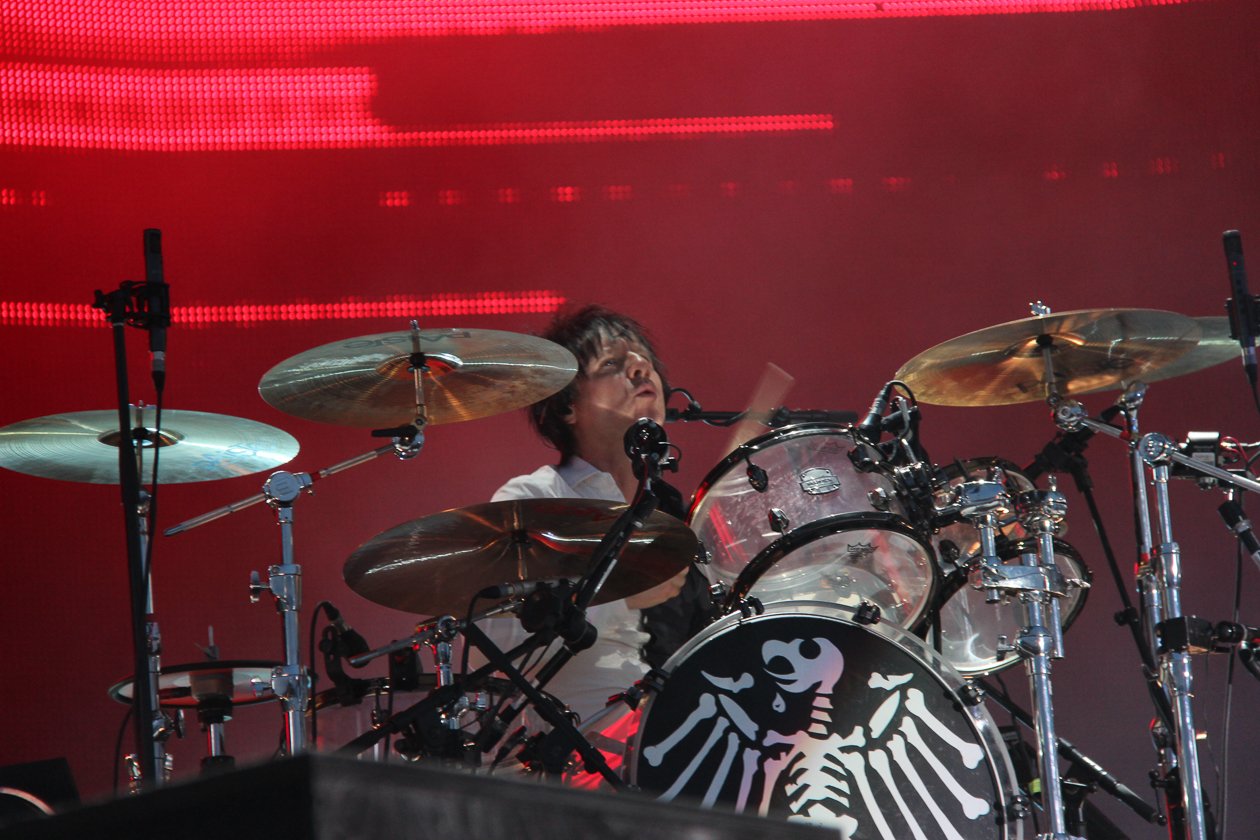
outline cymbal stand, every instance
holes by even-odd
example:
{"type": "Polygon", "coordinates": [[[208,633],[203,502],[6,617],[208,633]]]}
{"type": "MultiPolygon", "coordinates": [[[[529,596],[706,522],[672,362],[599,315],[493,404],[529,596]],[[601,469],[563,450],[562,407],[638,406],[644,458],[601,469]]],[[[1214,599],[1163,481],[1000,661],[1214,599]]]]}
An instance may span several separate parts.
{"type": "Polygon", "coordinates": [[[300,662],[301,567],[294,562],[293,545],[293,504],[303,491],[311,487],[311,478],[306,475],[277,471],[263,484],[267,502],[276,512],[281,531],[281,564],[269,566],[267,583],[263,585],[257,572],[251,572],[250,601],[257,603],[265,592],[270,591],[275,598],[277,609],[282,618],[283,664],[272,670],[271,689],[281,702],[285,717],[285,739],[287,756],[296,756],[306,751],[306,715],[312,688],[310,675],[300,662]]]}
{"type": "Polygon", "coordinates": [[[1194,646],[1194,626],[1199,620],[1184,615],[1180,601],[1181,560],[1180,549],[1173,536],[1168,486],[1172,463],[1177,463],[1236,486],[1260,493],[1260,483],[1199,461],[1180,452],[1169,438],[1157,433],[1148,433],[1137,442],[1136,450],[1150,470],[1155,496],[1160,542],[1152,558],[1152,575],[1163,596],[1162,620],[1152,626],[1152,631],[1159,640],[1158,657],[1161,679],[1171,696],[1175,726],[1173,742],[1179,759],[1179,773],[1187,836],[1193,840],[1208,837],[1208,826],[1197,754],[1197,742],[1192,710],[1193,680],[1191,653],[1194,646]]]}

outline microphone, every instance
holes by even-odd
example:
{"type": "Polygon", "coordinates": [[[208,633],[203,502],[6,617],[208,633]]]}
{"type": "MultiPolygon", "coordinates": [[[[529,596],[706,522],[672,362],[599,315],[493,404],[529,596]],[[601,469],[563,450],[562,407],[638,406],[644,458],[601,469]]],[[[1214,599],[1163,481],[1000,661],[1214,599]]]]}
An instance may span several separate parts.
{"type": "Polygon", "coordinates": [[[478,598],[496,599],[511,598],[522,598],[542,588],[553,586],[561,579],[547,579],[510,582],[505,582],[498,585],[484,588],[477,593],[478,598]]]}
{"type": "Polygon", "coordinates": [[[643,417],[635,421],[627,431],[623,439],[626,455],[634,461],[650,460],[656,463],[665,460],[669,453],[669,444],[666,432],[660,424],[649,418],[643,417]]]}
{"type": "Polygon", "coordinates": [[[883,387],[873,402],[867,414],[856,429],[863,437],[872,442],[877,442],[882,430],[882,416],[887,409],[889,400],[895,381],[889,381],[883,387]]]}
{"type": "Polygon", "coordinates": [[[1256,563],[1260,567],[1260,543],[1252,529],[1252,524],[1245,514],[1241,505],[1235,500],[1231,499],[1221,504],[1218,510],[1228,529],[1235,534],[1243,547],[1256,563]]]}
{"type": "Polygon", "coordinates": [[[169,299],[169,286],[164,280],[164,270],[161,249],[161,231],[156,229],[145,229],[143,235],[143,241],[146,277],[145,292],[147,306],[152,375],[159,390],[164,383],[166,368],[166,330],[170,322],[169,299]]]}
{"type": "Polygon", "coordinates": [[[1231,336],[1239,341],[1244,369],[1253,383],[1255,382],[1257,365],[1255,346],[1255,330],[1252,300],[1247,288],[1240,233],[1234,229],[1223,233],[1223,243],[1229,273],[1231,296],[1226,305],[1231,324],[1231,336]]]}
{"type": "Polygon", "coordinates": [[[325,604],[325,611],[336,633],[341,656],[348,659],[351,657],[366,653],[370,650],[370,646],[364,637],[350,626],[344,619],[337,608],[330,604],[325,604]]]}

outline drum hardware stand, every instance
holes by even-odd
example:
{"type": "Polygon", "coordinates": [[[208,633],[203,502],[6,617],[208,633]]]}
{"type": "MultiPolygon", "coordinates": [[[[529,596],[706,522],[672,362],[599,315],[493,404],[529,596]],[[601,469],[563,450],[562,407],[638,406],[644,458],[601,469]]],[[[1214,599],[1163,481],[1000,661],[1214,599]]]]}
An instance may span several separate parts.
{"type": "Polygon", "coordinates": [[[1191,653],[1204,648],[1192,642],[1195,618],[1182,616],[1180,600],[1180,549],[1173,539],[1167,483],[1174,463],[1236,487],[1260,493],[1260,483],[1185,454],[1167,437],[1153,432],[1138,439],[1136,415],[1145,389],[1139,386],[1127,391],[1123,404],[1130,423],[1128,433],[1087,418],[1079,404],[1068,400],[1055,407],[1056,423],[1069,430],[1083,426],[1127,440],[1133,457],[1137,518],[1143,551],[1138,573],[1143,609],[1143,624],[1151,662],[1159,665],[1151,671],[1169,708],[1169,714],[1152,725],[1152,739],[1161,756],[1156,784],[1180,801],[1175,806],[1170,799],[1169,809],[1175,835],[1202,840],[1208,838],[1208,822],[1197,756],[1197,744],[1191,707],[1192,687],[1191,653]],[[1156,507],[1161,543],[1152,549],[1149,503],[1145,488],[1144,467],[1150,467],[1156,498],[1156,507]]]}
{"type": "Polygon", "coordinates": [[[298,618],[301,607],[301,567],[294,562],[293,547],[293,504],[304,490],[309,490],[311,483],[309,476],[277,471],[263,484],[268,503],[276,512],[281,531],[281,564],[269,566],[267,584],[262,583],[258,572],[252,572],[249,587],[251,602],[257,603],[265,592],[271,591],[282,619],[283,664],[273,669],[270,688],[280,700],[285,717],[285,743],[287,756],[297,756],[306,751],[306,717],[311,691],[311,677],[300,662],[300,631],[298,618]]]}
{"type": "Polygon", "coordinates": [[[1062,635],[1057,602],[1051,599],[1067,595],[1068,585],[1054,563],[1054,536],[1066,510],[1066,500],[1053,487],[1048,491],[1028,491],[1015,502],[1026,530],[1038,536],[1039,552],[1024,554],[1022,566],[1003,566],[996,552],[996,536],[1000,515],[1010,510],[1011,501],[997,469],[990,480],[962,482],[953,489],[951,503],[940,515],[956,512],[971,522],[980,536],[981,548],[978,558],[981,582],[988,603],[1000,603],[1005,595],[1017,594],[1024,606],[1027,623],[1014,646],[999,641],[999,652],[1017,652],[1024,658],[1036,713],[1035,724],[1044,810],[1049,817],[1050,831],[1040,836],[1044,840],[1068,840],[1064,799],[1055,750],[1058,741],[1054,728],[1052,691],[1050,681],[1050,659],[1062,657],[1062,635]]]}

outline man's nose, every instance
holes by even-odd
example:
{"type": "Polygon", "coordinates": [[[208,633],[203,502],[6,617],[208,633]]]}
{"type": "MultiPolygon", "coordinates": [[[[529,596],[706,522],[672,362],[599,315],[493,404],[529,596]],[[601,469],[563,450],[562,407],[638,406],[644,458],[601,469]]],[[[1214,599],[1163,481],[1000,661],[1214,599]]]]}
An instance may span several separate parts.
{"type": "Polygon", "coordinates": [[[627,356],[626,371],[626,375],[633,381],[637,383],[648,379],[653,369],[651,362],[643,355],[634,351],[630,351],[627,356]]]}

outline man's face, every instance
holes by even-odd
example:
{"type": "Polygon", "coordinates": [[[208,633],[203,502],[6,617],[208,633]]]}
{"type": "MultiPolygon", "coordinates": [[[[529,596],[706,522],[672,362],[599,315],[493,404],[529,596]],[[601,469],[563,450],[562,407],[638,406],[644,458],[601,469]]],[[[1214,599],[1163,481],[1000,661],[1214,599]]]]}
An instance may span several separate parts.
{"type": "Polygon", "coordinates": [[[572,424],[580,447],[583,443],[614,438],[619,441],[632,423],[643,416],[664,423],[665,399],[663,384],[647,350],[637,340],[621,338],[607,338],[584,366],[568,421],[572,424]]]}

